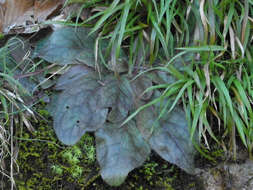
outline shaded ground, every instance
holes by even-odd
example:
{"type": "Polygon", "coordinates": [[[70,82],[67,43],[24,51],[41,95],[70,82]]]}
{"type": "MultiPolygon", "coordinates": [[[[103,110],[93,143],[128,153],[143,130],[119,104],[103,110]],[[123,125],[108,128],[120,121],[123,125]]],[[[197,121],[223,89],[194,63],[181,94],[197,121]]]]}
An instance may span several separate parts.
{"type": "MultiPolygon", "coordinates": [[[[133,189],[142,190],[146,189],[185,190],[201,190],[203,189],[199,180],[195,177],[187,174],[175,166],[174,166],[163,160],[153,152],[150,158],[142,167],[136,169],[130,173],[125,183],[118,187],[113,188],[107,185],[102,179],[99,174],[99,167],[95,158],[94,136],[88,134],[84,136],[80,142],[76,146],[68,147],[60,144],[55,135],[50,123],[41,119],[39,123],[36,124],[37,130],[33,135],[25,129],[18,132],[17,136],[19,140],[19,151],[18,162],[20,171],[16,178],[17,188],[21,190],[37,189],[39,190],[60,189],[77,190],[81,189],[104,190],[126,190],[133,189]]],[[[48,113],[42,109],[38,111],[43,117],[50,120],[48,113]]],[[[4,187],[9,187],[6,183],[4,187]]]]}
{"type": "MultiPolygon", "coordinates": [[[[93,135],[89,134],[84,135],[80,142],[74,146],[64,146],[58,140],[52,127],[52,120],[45,108],[43,102],[37,110],[40,116],[38,123],[33,123],[36,130],[33,134],[25,128],[17,128],[15,135],[19,146],[19,153],[17,158],[17,162],[19,167],[19,172],[15,176],[17,189],[22,190],[31,190],[35,189],[42,190],[60,189],[67,190],[125,190],[133,189],[140,190],[204,190],[220,190],[229,189],[234,190],[232,186],[239,187],[246,186],[245,190],[252,190],[246,187],[251,187],[251,180],[249,171],[248,162],[243,166],[247,154],[241,158],[243,151],[238,154],[238,165],[234,164],[225,159],[225,154],[218,148],[212,151],[208,154],[216,159],[218,163],[214,164],[200,156],[196,158],[196,166],[201,169],[198,176],[189,175],[177,167],[168,163],[152,152],[150,159],[145,162],[143,166],[132,171],[124,183],[119,187],[111,187],[104,182],[99,174],[99,166],[96,161],[95,148],[95,144],[93,135]],[[240,175],[247,179],[244,183],[240,184],[238,178],[240,175]],[[245,170],[246,171],[238,176],[237,173],[245,170]],[[245,168],[240,169],[240,165],[245,168]]],[[[10,189],[7,180],[3,179],[1,185],[2,189],[10,189]]],[[[7,167],[10,164],[6,163],[7,167]]],[[[250,166],[253,167],[252,163],[250,166]]]]}
{"type": "MultiPolygon", "coordinates": [[[[227,160],[223,151],[218,148],[212,151],[208,154],[217,160],[216,165],[200,156],[196,157],[196,164],[197,168],[201,168],[198,176],[189,175],[177,167],[168,163],[152,152],[150,159],[145,162],[143,166],[132,171],[124,183],[119,187],[111,187],[104,182],[99,174],[99,166],[96,161],[95,148],[95,144],[93,135],[89,134],[84,135],[80,142],[74,146],[64,146],[56,138],[55,133],[52,127],[52,119],[44,108],[46,106],[41,104],[37,111],[41,117],[38,123],[33,123],[36,130],[33,134],[25,128],[17,128],[15,135],[19,146],[19,153],[17,158],[17,162],[19,167],[19,172],[15,176],[17,189],[22,190],[31,190],[35,189],[42,190],[60,189],[73,190],[85,189],[90,190],[128,190],[130,189],[143,190],[155,189],[160,190],[219,190],[229,189],[234,190],[233,187],[245,187],[245,190],[251,190],[251,173],[249,168],[253,166],[252,162],[245,162],[245,158],[247,158],[247,154],[241,150],[238,154],[237,164],[227,160]],[[240,184],[240,176],[243,176],[244,182],[240,184]]],[[[8,182],[3,178],[1,185],[2,189],[9,189],[8,182]]]]}

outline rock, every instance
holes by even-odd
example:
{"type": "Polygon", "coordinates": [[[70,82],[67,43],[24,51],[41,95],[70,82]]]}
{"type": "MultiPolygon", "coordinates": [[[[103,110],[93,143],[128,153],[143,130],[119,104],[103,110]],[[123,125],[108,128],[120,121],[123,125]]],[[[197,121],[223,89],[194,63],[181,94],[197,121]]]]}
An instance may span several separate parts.
{"type": "Polygon", "coordinates": [[[233,163],[223,163],[214,168],[204,169],[199,169],[198,172],[197,176],[202,179],[205,189],[206,190],[253,190],[253,161],[251,160],[246,160],[245,162],[241,164],[233,163]]]}
{"type": "Polygon", "coordinates": [[[203,190],[224,190],[224,187],[222,175],[218,168],[213,168],[209,169],[200,169],[198,172],[197,176],[202,180],[204,188],[206,188],[203,190]]]}
{"type": "Polygon", "coordinates": [[[228,171],[228,172],[232,177],[232,184],[234,188],[235,189],[248,190],[252,190],[253,188],[253,161],[251,160],[245,160],[247,161],[243,164],[236,164],[224,165],[224,169],[228,171]]]}

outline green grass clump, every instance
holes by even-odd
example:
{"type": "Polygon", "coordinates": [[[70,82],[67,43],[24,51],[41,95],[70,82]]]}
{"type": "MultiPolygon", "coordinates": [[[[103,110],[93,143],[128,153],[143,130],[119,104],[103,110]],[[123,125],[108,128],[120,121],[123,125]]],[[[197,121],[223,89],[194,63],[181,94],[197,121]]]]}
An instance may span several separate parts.
{"type": "MultiPolygon", "coordinates": [[[[156,102],[169,98],[173,103],[169,108],[165,101],[161,114],[169,114],[177,103],[184,105],[190,128],[191,138],[196,135],[200,142],[204,142],[206,149],[210,147],[209,143],[212,139],[223,146],[224,150],[230,152],[234,159],[236,158],[236,148],[238,144],[238,136],[242,143],[248,150],[250,159],[252,157],[253,140],[252,89],[252,60],[253,50],[252,46],[253,16],[253,5],[251,1],[234,0],[230,1],[220,1],[210,0],[206,1],[156,0],[149,1],[145,0],[116,0],[111,1],[99,0],[95,1],[84,1],[80,10],[80,14],[83,9],[92,10],[90,17],[82,23],[75,23],[80,26],[90,24],[92,33],[99,32],[99,39],[104,38],[109,39],[108,54],[112,61],[116,66],[116,60],[119,55],[119,49],[125,49],[129,54],[129,75],[135,71],[144,74],[150,70],[158,69],[166,72],[175,77],[176,82],[172,84],[157,84],[155,88],[159,88],[162,92],[162,96],[158,98],[156,102]]],[[[128,120],[134,116],[145,107],[153,104],[151,102],[135,112],[128,120]]]]}
{"type": "Polygon", "coordinates": [[[131,0],[119,1],[120,0],[108,1],[97,0],[95,1],[85,1],[80,8],[80,14],[82,9],[96,9],[95,13],[82,23],[77,25],[86,25],[87,23],[94,22],[96,23],[92,26],[91,33],[99,31],[100,39],[104,38],[109,39],[108,52],[111,56],[112,61],[115,62],[122,47],[126,47],[128,49],[129,57],[129,64],[132,70],[135,64],[144,64],[148,60],[151,64],[159,57],[158,53],[160,49],[167,60],[173,56],[176,45],[180,46],[189,44],[189,28],[186,23],[185,15],[189,4],[187,1],[178,1],[174,0],[170,1],[163,0],[159,1],[135,0],[129,1],[131,0]]]}
{"type": "Polygon", "coordinates": [[[1,154],[0,159],[1,167],[0,171],[4,179],[6,179],[7,183],[4,183],[4,186],[10,184],[12,189],[15,185],[14,174],[16,171],[16,158],[17,144],[14,138],[15,131],[17,126],[25,126],[31,131],[33,131],[33,127],[28,119],[35,116],[30,107],[27,103],[27,100],[31,97],[29,93],[21,83],[15,78],[14,73],[16,68],[12,66],[17,65],[17,64],[10,54],[12,51],[11,47],[15,46],[15,41],[9,40],[6,45],[0,48],[0,150],[1,154]]]}

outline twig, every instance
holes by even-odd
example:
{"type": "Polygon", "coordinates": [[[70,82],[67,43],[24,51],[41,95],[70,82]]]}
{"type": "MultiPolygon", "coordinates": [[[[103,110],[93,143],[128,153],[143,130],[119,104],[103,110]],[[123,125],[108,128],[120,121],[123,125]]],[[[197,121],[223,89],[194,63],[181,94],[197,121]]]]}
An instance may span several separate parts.
{"type": "MultiPolygon", "coordinates": [[[[11,158],[10,173],[11,186],[11,190],[15,189],[14,188],[15,182],[13,176],[13,160],[14,154],[13,139],[13,123],[14,117],[15,116],[11,115],[10,125],[10,129],[11,135],[10,133],[11,137],[11,156],[10,154],[11,158]]],[[[14,111],[13,107],[13,103],[11,106],[12,112],[14,111]]]]}
{"type": "Polygon", "coordinates": [[[31,72],[19,75],[15,75],[14,78],[15,79],[20,79],[24,78],[29,77],[40,74],[41,73],[55,66],[57,64],[53,64],[43,69],[33,72],[31,72]]]}

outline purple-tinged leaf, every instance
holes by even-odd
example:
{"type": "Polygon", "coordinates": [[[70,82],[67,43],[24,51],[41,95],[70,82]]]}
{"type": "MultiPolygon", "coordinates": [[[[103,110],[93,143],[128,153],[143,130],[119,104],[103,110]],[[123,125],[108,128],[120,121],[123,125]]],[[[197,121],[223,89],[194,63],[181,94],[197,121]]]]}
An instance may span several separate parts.
{"type": "Polygon", "coordinates": [[[129,172],[137,167],[141,166],[150,154],[150,149],[148,144],[142,137],[139,131],[136,127],[134,121],[130,121],[125,125],[119,128],[120,125],[107,123],[105,127],[99,130],[95,133],[96,139],[96,143],[97,159],[100,165],[101,169],[101,176],[109,185],[114,186],[118,186],[123,183],[129,172]]]}

